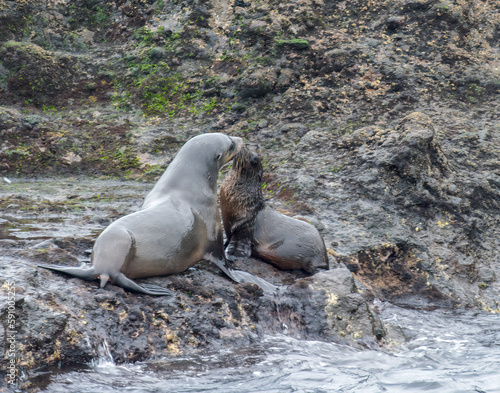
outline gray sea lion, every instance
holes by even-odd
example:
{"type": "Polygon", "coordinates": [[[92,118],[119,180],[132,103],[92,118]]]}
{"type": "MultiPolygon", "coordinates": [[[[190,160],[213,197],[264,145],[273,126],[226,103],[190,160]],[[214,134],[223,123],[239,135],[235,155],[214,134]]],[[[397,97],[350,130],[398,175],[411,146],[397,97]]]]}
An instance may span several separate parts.
{"type": "Polygon", "coordinates": [[[64,273],[88,280],[99,278],[101,288],[110,280],[117,285],[129,290],[152,295],[165,295],[172,294],[169,290],[155,285],[137,284],[131,279],[172,274],[182,272],[204,259],[214,262],[232,278],[239,281],[225,266],[222,230],[217,198],[217,182],[219,169],[233,158],[243,144],[242,138],[228,136],[220,133],[198,135],[185,143],[146,198],[140,211],[125,216],[114,222],[103,231],[96,241],[91,255],[92,267],[87,268],[46,265],[38,265],[44,268],[64,273]]]}
{"type": "Polygon", "coordinates": [[[324,242],[316,228],[309,223],[283,215],[265,204],[262,192],[262,179],[263,171],[260,159],[257,155],[244,148],[234,157],[232,169],[223,181],[220,194],[221,208],[224,227],[227,239],[226,244],[226,257],[231,260],[252,255],[285,270],[301,269],[311,274],[319,268],[328,268],[328,260],[326,248],[324,242]]]}

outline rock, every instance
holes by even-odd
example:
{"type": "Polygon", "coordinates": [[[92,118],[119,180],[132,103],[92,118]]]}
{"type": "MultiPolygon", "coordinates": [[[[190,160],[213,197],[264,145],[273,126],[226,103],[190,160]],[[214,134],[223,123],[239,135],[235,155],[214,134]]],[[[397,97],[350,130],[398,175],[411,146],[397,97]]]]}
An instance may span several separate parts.
{"type": "MultiPolygon", "coordinates": [[[[61,55],[44,49],[34,44],[13,41],[9,41],[0,46],[0,53],[3,65],[8,69],[7,82],[8,89],[18,95],[33,100],[38,104],[46,103],[46,97],[72,89],[75,82],[82,79],[81,74],[78,70],[78,60],[75,56],[69,55],[61,55]]],[[[54,99],[49,104],[53,105],[54,99]]]]}
{"type": "Polygon", "coordinates": [[[244,98],[252,97],[254,98],[261,97],[273,90],[277,77],[275,70],[271,68],[249,68],[240,79],[239,86],[239,94],[244,98]]]}
{"type": "Polygon", "coordinates": [[[435,136],[435,131],[431,120],[428,116],[416,112],[405,117],[400,123],[394,132],[387,134],[381,145],[386,150],[379,160],[381,164],[386,165],[390,168],[394,168],[400,176],[416,181],[426,178],[427,176],[440,177],[449,170],[446,158],[443,153],[435,136]]]}
{"type": "Polygon", "coordinates": [[[488,267],[483,267],[479,269],[478,270],[478,281],[489,283],[495,281],[496,277],[495,273],[494,273],[493,269],[492,269],[488,267]]]}
{"type": "Polygon", "coordinates": [[[94,40],[95,32],[91,31],[87,29],[83,29],[83,30],[77,33],[78,39],[77,37],[77,41],[81,43],[81,44],[88,45],[92,44],[94,40]]]}
{"type": "MultiPolygon", "coordinates": [[[[383,325],[378,318],[370,310],[366,301],[358,292],[351,272],[345,268],[337,268],[317,274],[310,279],[305,280],[309,289],[315,294],[322,293],[323,297],[311,296],[311,303],[318,302],[314,308],[322,308],[326,321],[319,320],[315,321],[306,320],[308,329],[314,328],[320,322],[321,335],[336,340],[340,337],[352,344],[357,343],[361,339],[369,337],[373,339],[382,338],[383,325]]],[[[291,291],[304,284],[300,281],[291,287],[291,291]]]]}
{"type": "Polygon", "coordinates": [[[149,53],[150,58],[156,60],[160,60],[166,57],[167,56],[167,52],[161,47],[155,47],[151,49],[149,53]]]}
{"type": "Polygon", "coordinates": [[[297,147],[300,151],[307,152],[328,148],[331,144],[331,139],[329,135],[325,133],[312,130],[308,132],[301,138],[299,143],[297,147]]]}
{"type": "Polygon", "coordinates": [[[258,124],[259,128],[265,128],[267,127],[269,123],[268,120],[264,119],[261,119],[258,124]]]}
{"type": "Polygon", "coordinates": [[[404,17],[398,16],[391,16],[393,17],[389,17],[386,22],[387,29],[392,32],[393,32],[404,26],[404,17]]]}
{"type": "Polygon", "coordinates": [[[283,125],[280,128],[280,132],[286,134],[288,138],[292,139],[297,140],[301,138],[307,133],[307,126],[301,123],[288,123],[283,125]]]}
{"type": "Polygon", "coordinates": [[[370,145],[374,142],[378,135],[384,134],[384,130],[378,127],[374,126],[368,126],[356,130],[342,138],[341,138],[339,144],[338,142],[339,147],[344,148],[352,149],[364,145],[370,145]]]}
{"type": "MultiPolygon", "coordinates": [[[[368,339],[375,340],[376,336],[367,318],[371,318],[371,324],[381,329],[377,317],[372,315],[365,300],[357,292],[351,273],[346,269],[336,269],[297,281],[276,297],[266,295],[253,284],[233,284],[213,266],[202,263],[184,273],[168,277],[157,277],[146,280],[154,284],[168,286],[177,293],[172,297],[152,297],[133,294],[111,284],[100,290],[97,284],[39,269],[24,260],[10,260],[4,246],[2,275],[6,281],[15,280],[19,329],[20,364],[26,372],[34,368],[88,362],[97,357],[104,342],[117,363],[191,354],[207,348],[243,348],[260,339],[262,333],[286,333],[294,337],[340,341],[359,346],[368,339]]],[[[53,239],[37,243],[23,255],[40,262],[39,250],[49,250],[50,263],[57,263],[56,252],[66,252],[66,259],[58,262],[64,264],[77,264],[75,255],[83,254],[88,244],[77,239],[53,239]]],[[[257,262],[272,270],[278,280],[292,273],[280,271],[269,265],[257,262]]],[[[250,270],[255,262],[245,261],[250,270]]],[[[6,311],[0,308],[0,315],[6,311]]],[[[0,296],[7,296],[0,291],[0,296]]]]}
{"type": "Polygon", "coordinates": [[[314,193],[316,182],[315,178],[310,175],[302,173],[303,174],[299,174],[295,177],[293,185],[295,189],[296,189],[300,192],[305,195],[309,195],[314,193]]]}
{"type": "Polygon", "coordinates": [[[276,88],[282,89],[286,89],[287,87],[291,85],[296,75],[293,69],[289,68],[283,68],[285,69],[280,69],[279,75],[277,80],[276,83],[276,88]]]}
{"type": "Polygon", "coordinates": [[[20,127],[22,123],[22,115],[17,110],[3,107],[0,107],[0,132],[4,133],[5,131],[14,127],[20,127]]]}

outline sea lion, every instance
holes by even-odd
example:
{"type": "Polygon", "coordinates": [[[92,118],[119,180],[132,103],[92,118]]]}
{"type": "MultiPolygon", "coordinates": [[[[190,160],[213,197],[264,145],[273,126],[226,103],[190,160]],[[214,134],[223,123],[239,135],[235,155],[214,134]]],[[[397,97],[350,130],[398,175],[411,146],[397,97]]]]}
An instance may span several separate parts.
{"type": "Polygon", "coordinates": [[[185,143],[151,191],[146,197],[141,210],[123,217],[114,222],[105,229],[96,240],[91,257],[92,267],[84,268],[47,265],[38,265],[44,268],[64,273],[88,280],[99,278],[101,288],[110,280],[117,285],[129,290],[151,295],[169,295],[172,291],[155,285],[137,284],[131,279],[172,274],[182,272],[203,259],[213,262],[232,278],[238,281],[225,266],[222,230],[217,198],[217,183],[219,169],[233,158],[244,142],[240,137],[232,137],[219,133],[197,135],[185,143]]]}
{"type": "Polygon", "coordinates": [[[328,268],[328,260],[326,248],[324,242],[316,228],[312,225],[304,221],[292,218],[278,212],[265,204],[262,189],[262,182],[263,168],[258,155],[242,147],[233,160],[232,169],[221,184],[220,198],[223,223],[227,239],[225,245],[227,259],[232,260],[243,257],[254,256],[285,270],[301,269],[311,274],[319,268],[328,268]]]}

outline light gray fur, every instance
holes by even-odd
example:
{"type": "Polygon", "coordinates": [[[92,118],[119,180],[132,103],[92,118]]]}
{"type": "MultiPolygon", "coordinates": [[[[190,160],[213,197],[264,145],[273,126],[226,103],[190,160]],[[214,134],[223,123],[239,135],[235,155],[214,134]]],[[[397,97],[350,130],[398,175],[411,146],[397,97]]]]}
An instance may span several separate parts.
{"type": "Polygon", "coordinates": [[[123,217],[114,222],[103,231],[96,241],[92,253],[92,268],[82,268],[48,265],[38,266],[88,280],[100,279],[102,288],[108,280],[126,289],[151,295],[166,295],[172,293],[168,289],[146,284],[140,285],[131,280],[138,278],[172,274],[184,271],[202,259],[216,259],[223,265],[225,261],[223,252],[221,220],[217,203],[217,181],[219,169],[233,158],[243,144],[242,139],[218,133],[200,135],[189,140],[181,149],[152,190],[146,197],[141,210],[123,217]]]}

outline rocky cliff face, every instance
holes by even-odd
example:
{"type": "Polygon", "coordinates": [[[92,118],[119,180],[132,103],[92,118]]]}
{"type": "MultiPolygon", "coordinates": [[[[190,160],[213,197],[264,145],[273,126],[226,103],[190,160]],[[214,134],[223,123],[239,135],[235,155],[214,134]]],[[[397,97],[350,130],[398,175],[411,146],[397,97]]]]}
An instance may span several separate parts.
{"type": "MultiPolygon", "coordinates": [[[[500,180],[499,75],[500,7],[496,2],[453,0],[336,1],[300,0],[294,2],[222,0],[192,1],[133,0],[99,1],[86,0],[0,1],[0,170],[4,176],[27,176],[65,173],[119,176],[123,178],[155,180],[187,138],[202,132],[219,131],[244,137],[250,147],[260,152],[266,173],[264,189],[270,204],[285,212],[305,217],[319,228],[329,248],[335,275],[314,277],[289,288],[300,293],[306,287],[321,288],[321,332],[330,338],[347,336],[346,327],[331,328],[334,320],[340,327],[347,319],[334,317],[333,311],[340,303],[357,310],[368,306],[365,299],[378,298],[416,306],[459,306],[498,311],[500,265],[498,259],[500,180]],[[340,297],[327,291],[349,268],[355,285],[340,297]]],[[[3,194],[3,203],[9,214],[19,214],[15,194],[3,194]]],[[[299,308],[302,327],[312,306],[288,302],[291,316],[299,308]]],[[[382,328],[373,318],[369,329],[371,337],[382,336],[382,328]]],[[[234,328],[215,324],[216,337],[234,328]]],[[[182,287],[192,280],[191,273],[181,277],[182,287]]],[[[168,326],[169,322],[160,316],[156,324],[168,326]]],[[[61,201],[71,210],[74,200],[61,201]]],[[[108,311],[117,319],[121,312],[108,311]]]]}

